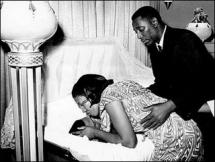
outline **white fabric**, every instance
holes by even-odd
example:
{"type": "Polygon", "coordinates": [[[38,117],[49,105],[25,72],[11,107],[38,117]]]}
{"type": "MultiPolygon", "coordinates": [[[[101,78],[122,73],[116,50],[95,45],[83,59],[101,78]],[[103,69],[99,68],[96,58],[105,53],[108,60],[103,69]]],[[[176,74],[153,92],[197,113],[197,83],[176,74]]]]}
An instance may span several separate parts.
{"type": "Polygon", "coordinates": [[[54,102],[51,102],[46,105],[45,121],[46,127],[45,126],[45,131],[46,133],[46,129],[57,132],[61,132],[63,134],[68,134],[69,131],[74,121],[81,118],[85,117],[85,115],[77,106],[77,105],[71,95],[67,95],[67,96],[54,102]]]}
{"type": "MultiPolygon", "coordinates": [[[[82,137],[72,135],[53,132],[49,131],[49,133],[55,134],[55,136],[50,136],[49,140],[53,141],[58,144],[58,146],[62,147],[70,151],[75,158],[80,161],[148,161],[150,160],[152,155],[153,155],[154,146],[151,140],[147,138],[146,139],[141,135],[137,135],[138,142],[136,147],[134,148],[129,148],[125,147],[120,144],[103,143],[101,142],[87,140],[89,139],[86,136],[82,137]]],[[[47,132],[46,137],[48,134],[47,132]]]]}
{"type": "Polygon", "coordinates": [[[146,49],[142,42],[138,40],[136,35],[133,30],[131,18],[132,15],[138,8],[152,4],[152,1],[135,1],[131,0],[125,1],[61,1],[50,1],[49,2],[53,9],[58,20],[59,24],[63,31],[66,37],[73,38],[86,38],[109,37],[117,37],[122,43],[125,48],[129,51],[131,55],[137,58],[146,65],[150,64],[146,49]]]}
{"type": "Polygon", "coordinates": [[[52,142],[61,146],[69,148],[76,156],[76,158],[83,160],[83,156],[88,160],[108,160],[146,160],[150,157],[153,151],[153,144],[147,139],[144,145],[139,138],[138,146],[134,149],[129,149],[120,145],[99,143],[94,141],[90,141],[86,139],[76,140],[76,137],[71,137],[68,132],[74,121],[84,116],[85,116],[77,106],[70,93],[74,84],[81,75],[88,73],[96,73],[101,74],[108,78],[111,78],[117,81],[125,79],[132,79],[146,86],[150,85],[154,80],[151,69],[145,66],[139,61],[133,57],[131,57],[115,38],[96,38],[98,39],[76,40],[65,40],[62,45],[55,49],[49,50],[45,62],[45,91],[43,95],[45,111],[45,140],[52,142]],[[92,148],[97,148],[98,148],[97,152],[86,152],[87,151],[92,151],[92,148]],[[91,148],[86,149],[87,144],[91,148]],[[98,149],[101,153],[98,157],[98,149]],[[86,150],[84,153],[82,149],[86,150]]]}
{"type": "Polygon", "coordinates": [[[75,40],[66,40],[59,47],[49,50],[45,62],[46,67],[45,72],[45,91],[43,95],[45,110],[45,121],[46,125],[45,130],[45,140],[49,141],[68,149],[75,155],[77,159],[86,160],[95,160],[96,157],[100,160],[119,160],[119,161],[126,160],[141,160],[135,158],[145,158],[146,161],[151,155],[154,147],[151,142],[147,140],[144,144],[140,142],[137,147],[135,151],[130,151],[130,149],[114,144],[106,144],[90,141],[86,138],[76,137],[69,134],[69,130],[75,120],[85,116],[77,106],[70,93],[74,84],[81,75],[88,73],[96,73],[104,75],[107,78],[111,78],[117,81],[125,79],[131,79],[138,82],[146,87],[153,83],[154,78],[151,69],[145,66],[139,61],[130,55],[128,53],[115,38],[96,38],[98,39],[75,40]],[[98,148],[98,152],[94,152],[94,148],[98,148]],[[105,155],[109,155],[107,159],[105,155]],[[86,151],[93,151],[90,153],[86,151]],[[143,157],[139,156],[140,153],[143,157]],[[122,159],[126,157],[128,159],[122,159]],[[136,150],[141,150],[140,152],[136,150]]]}
{"type": "Polygon", "coordinates": [[[95,39],[75,40],[68,39],[63,42],[60,46],[48,50],[45,62],[45,74],[46,78],[44,96],[44,102],[48,102],[53,101],[65,96],[70,93],[74,84],[78,79],[82,75],[88,73],[95,73],[104,75],[107,78],[112,78],[116,80],[127,79],[132,79],[142,83],[142,85],[147,86],[153,82],[154,78],[151,69],[143,65],[140,61],[129,55],[129,54],[119,42],[116,38],[99,38],[95,39]]]}
{"type": "Polygon", "coordinates": [[[9,104],[11,94],[10,87],[10,80],[9,71],[7,54],[5,53],[3,49],[2,44],[0,44],[0,126],[1,128],[4,122],[5,111],[5,109],[9,104]]]}
{"type": "Polygon", "coordinates": [[[105,143],[95,141],[91,141],[86,137],[79,137],[72,135],[68,133],[74,121],[81,118],[85,116],[82,112],[77,106],[70,94],[62,99],[47,104],[47,120],[45,130],[45,134],[44,139],[61,147],[70,151],[74,157],[80,161],[146,161],[150,160],[154,149],[154,145],[151,140],[150,141],[147,137],[144,141],[144,137],[141,135],[137,135],[138,142],[136,147],[133,149],[121,146],[121,144],[117,144],[105,143]]]}

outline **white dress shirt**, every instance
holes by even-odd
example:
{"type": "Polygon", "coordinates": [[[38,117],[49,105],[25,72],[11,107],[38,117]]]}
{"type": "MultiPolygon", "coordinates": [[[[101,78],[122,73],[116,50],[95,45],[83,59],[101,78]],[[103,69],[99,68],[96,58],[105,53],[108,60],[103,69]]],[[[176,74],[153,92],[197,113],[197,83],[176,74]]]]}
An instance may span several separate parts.
{"type": "Polygon", "coordinates": [[[159,52],[162,50],[163,50],[164,34],[165,35],[166,30],[167,26],[165,24],[164,32],[163,30],[162,36],[159,42],[160,43],[156,43],[156,46],[159,52]]]}

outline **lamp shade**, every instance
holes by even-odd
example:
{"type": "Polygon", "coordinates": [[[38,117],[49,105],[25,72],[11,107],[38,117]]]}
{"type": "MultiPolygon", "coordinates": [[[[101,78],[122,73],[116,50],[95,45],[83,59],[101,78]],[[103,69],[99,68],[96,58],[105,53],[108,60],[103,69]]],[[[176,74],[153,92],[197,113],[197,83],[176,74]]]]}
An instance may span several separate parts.
{"type": "MultiPolygon", "coordinates": [[[[46,40],[50,38],[56,31],[57,27],[57,21],[52,9],[49,4],[48,1],[3,1],[1,8],[1,40],[6,41],[7,43],[12,41],[14,44],[15,42],[20,43],[27,47],[29,42],[33,47],[32,49],[29,49],[31,46],[26,50],[37,51],[40,43],[40,46],[46,40]],[[24,41],[25,44],[23,44],[24,41]]],[[[11,48],[11,49],[12,51],[17,49],[11,48]]],[[[25,49],[27,48],[22,48],[25,49]]]]}

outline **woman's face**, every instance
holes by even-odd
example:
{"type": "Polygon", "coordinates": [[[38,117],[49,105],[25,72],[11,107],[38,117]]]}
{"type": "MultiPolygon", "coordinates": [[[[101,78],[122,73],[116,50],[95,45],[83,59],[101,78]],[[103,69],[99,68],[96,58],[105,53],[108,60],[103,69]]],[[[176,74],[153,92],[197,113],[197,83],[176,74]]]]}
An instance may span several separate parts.
{"type": "Polygon", "coordinates": [[[79,107],[82,111],[83,112],[87,114],[88,116],[97,117],[99,114],[99,108],[98,104],[95,104],[91,105],[91,102],[84,96],[78,96],[74,98],[75,102],[77,103],[79,107]]]}

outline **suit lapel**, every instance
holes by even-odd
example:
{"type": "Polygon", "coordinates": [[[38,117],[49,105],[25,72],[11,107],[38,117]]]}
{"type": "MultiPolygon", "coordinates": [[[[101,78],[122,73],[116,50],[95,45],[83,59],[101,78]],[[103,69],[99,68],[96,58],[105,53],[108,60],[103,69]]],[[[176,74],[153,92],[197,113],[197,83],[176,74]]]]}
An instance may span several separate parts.
{"type": "Polygon", "coordinates": [[[174,35],[172,32],[172,28],[168,26],[167,27],[166,32],[164,38],[163,47],[162,54],[167,55],[169,52],[170,54],[170,51],[173,45],[173,39],[172,39],[174,35]]]}

